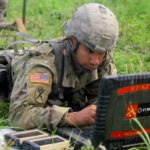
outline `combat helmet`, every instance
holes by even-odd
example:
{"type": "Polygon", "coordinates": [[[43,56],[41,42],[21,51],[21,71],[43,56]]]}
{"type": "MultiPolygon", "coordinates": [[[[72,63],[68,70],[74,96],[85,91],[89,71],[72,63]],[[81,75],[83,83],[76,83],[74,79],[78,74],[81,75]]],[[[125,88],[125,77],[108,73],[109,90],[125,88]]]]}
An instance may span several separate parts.
{"type": "Polygon", "coordinates": [[[115,47],[118,37],[118,23],[116,18],[114,14],[107,8],[103,5],[96,3],[89,3],[91,4],[86,4],[81,7],[80,7],[74,11],[72,18],[71,18],[62,25],[63,30],[65,38],[75,37],[76,41],[75,40],[76,45],[74,45],[71,49],[73,53],[73,55],[76,61],[79,68],[85,72],[90,72],[90,71],[79,64],[77,59],[76,56],[76,49],[79,41],[80,42],[84,45],[84,46],[93,51],[99,52],[100,53],[104,53],[109,52],[115,47]]]}

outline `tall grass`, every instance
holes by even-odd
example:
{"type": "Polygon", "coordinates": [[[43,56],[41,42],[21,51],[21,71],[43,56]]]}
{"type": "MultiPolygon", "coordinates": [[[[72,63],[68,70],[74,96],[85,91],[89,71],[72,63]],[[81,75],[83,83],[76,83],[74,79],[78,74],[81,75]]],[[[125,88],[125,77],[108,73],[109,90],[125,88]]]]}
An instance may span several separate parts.
{"type": "MultiPolygon", "coordinates": [[[[138,126],[139,126],[143,133],[143,134],[139,131],[137,131],[137,132],[142,139],[145,145],[144,146],[134,147],[127,150],[146,150],[144,149],[149,150],[150,150],[150,139],[148,134],[143,127],[137,118],[133,118],[132,120],[134,120],[138,126]]],[[[136,130],[133,128],[132,126],[133,130],[136,130]]]]}
{"type": "Polygon", "coordinates": [[[9,107],[9,103],[6,103],[0,102],[0,126],[3,126],[8,125],[8,117],[9,107]]]}

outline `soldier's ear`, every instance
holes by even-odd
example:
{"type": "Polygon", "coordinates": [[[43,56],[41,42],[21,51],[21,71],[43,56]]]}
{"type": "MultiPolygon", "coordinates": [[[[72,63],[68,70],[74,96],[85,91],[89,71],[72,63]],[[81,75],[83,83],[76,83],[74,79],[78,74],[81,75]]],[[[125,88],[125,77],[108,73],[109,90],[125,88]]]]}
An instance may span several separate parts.
{"type": "Polygon", "coordinates": [[[75,37],[71,37],[70,39],[69,37],[70,46],[73,46],[74,45],[74,41],[75,37]]]}

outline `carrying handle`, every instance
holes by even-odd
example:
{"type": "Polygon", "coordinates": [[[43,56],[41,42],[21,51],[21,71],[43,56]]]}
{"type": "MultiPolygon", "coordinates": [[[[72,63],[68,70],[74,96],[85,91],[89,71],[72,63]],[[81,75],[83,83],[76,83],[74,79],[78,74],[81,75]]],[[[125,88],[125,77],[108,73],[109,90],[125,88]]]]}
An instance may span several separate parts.
{"type": "Polygon", "coordinates": [[[31,37],[24,33],[20,32],[19,32],[15,35],[14,40],[14,42],[9,44],[9,46],[8,44],[6,48],[5,49],[5,57],[8,63],[11,64],[11,58],[14,57],[15,54],[16,55],[18,53],[17,44],[22,43],[31,43],[36,44],[42,42],[40,41],[39,41],[31,37]],[[7,51],[7,49],[11,46],[14,45],[14,51],[14,55],[13,54],[7,51]],[[26,40],[28,41],[17,41],[17,36],[19,36],[25,39],[26,40]]]}

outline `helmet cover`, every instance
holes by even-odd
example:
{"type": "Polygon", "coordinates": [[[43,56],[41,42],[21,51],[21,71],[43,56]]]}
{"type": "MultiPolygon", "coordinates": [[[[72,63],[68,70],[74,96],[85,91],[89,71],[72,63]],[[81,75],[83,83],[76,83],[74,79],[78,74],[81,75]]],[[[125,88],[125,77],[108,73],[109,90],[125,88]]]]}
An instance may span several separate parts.
{"type": "Polygon", "coordinates": [[[71,18],[62,25],[63,31],[66,38],[74,37],[86,47],[93,51],[95,51],[101,53],[109,52],[115,47],[118,37],[118,23],[116,18],[114,14],[107,8],[103,5],[96,3],[89,3],[91,4],[86,4],[79,8],[75,10],[74,14],[73,12],[73,17],[71,18]]]}

